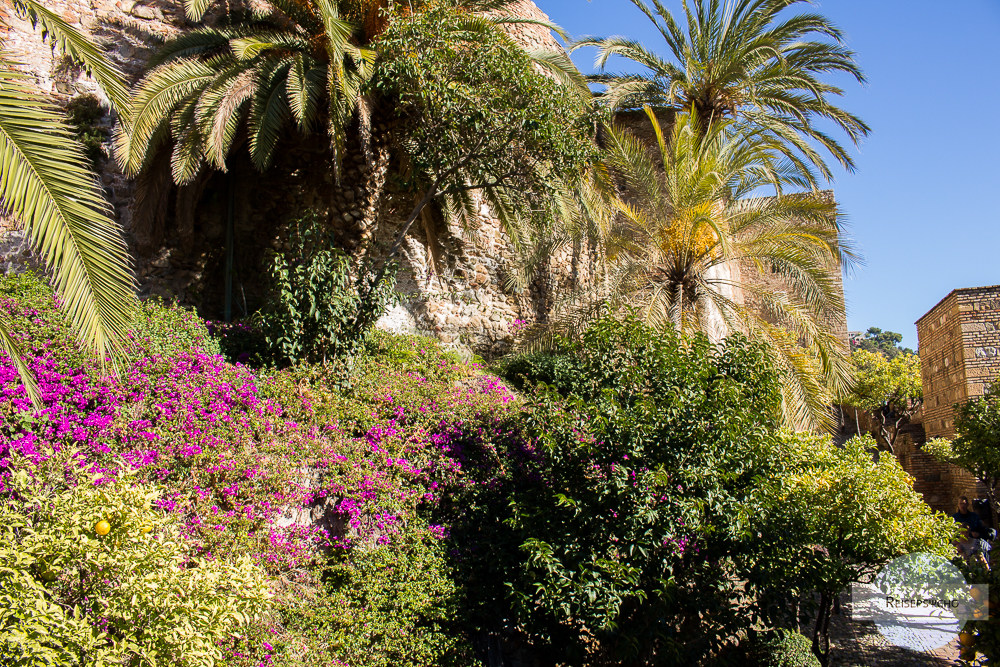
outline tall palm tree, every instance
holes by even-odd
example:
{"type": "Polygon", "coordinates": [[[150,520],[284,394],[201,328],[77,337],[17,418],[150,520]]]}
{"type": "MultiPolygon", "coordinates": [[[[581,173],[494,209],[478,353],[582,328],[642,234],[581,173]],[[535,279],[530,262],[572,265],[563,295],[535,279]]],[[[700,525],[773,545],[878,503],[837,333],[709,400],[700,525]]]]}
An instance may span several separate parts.
{"type": "Polygon", "coordinates": [[[833,174],[815,145],[819,145],[848,170],[854,170],[854,161],[842,144],[815,124],[817,120],[828,121],[843,130],[855,145],[871,130],[861,119],[835,105],[833,99],[843,94],[841,89],[820,79],[826,74],[843,73],[862,83],[866,80],[837,26],[816,12],[783,16],[784,9],[812,0],[682,0],[686,27],[682,27],[659,0],[631,0],[656,27],[671,58],[665,59],[641,43],[624,37],[588,37],[577,42],[573,47],[594,46],[599,49],[595,64],[603,70],[591,80],[607,85],[602,97],[614,109],[648,106],[694,111],[704,125],[721,118],[737,119],[780,140],[781,151],[808,175],[810,165],[829,181],[833,174]],[[621,56],[647,70],[639,74],[603,73],[611,56],[621,56]]]}
{"type": "MultiPolygon", "coordinates": [[[[108,355],[117,358],[133,312],[134,294],[128,251],[100,187],[81,146],[73,138],[61,112],[53,107],[32,84],[30,78],[16,69],[16,64],[0,53],[0,195],[6,211],[24,228],[31,242],[54,275],[54,284],[78,336],[103,359],[108,355]]],[[[66,55],[83,64],[107,93],[114,107],[120,111],[128,98],[121,73],[104,59],[99,49],[57,15],[34,0],[12,0],[13,8],[41,28],[48,39],[66,55]]],[[[34,403],[38,405],[39,393],[6,322],[0,321],[0,348],[13,359],[34,403]]]]}
{"type": "Polygon", "coordinates": [[[850,247],[843,241],[841,219],[832,200],[817,192],[760,196],[761,190],[782,185],[804,185],[804,179],[795,165],[782,156],[776,139],[764,131],[748,134],[730,121],[712,123],[706,130],[695,114],[678,114],[669,137],[665,136],[655,113],[646,108],[656,139],[655,148],[621,127],[610,127],[606,134],[606,177],[619,191],[609,202],[618,214],[602,239],[605,263],[599,280],[568,297],[553,320],[555,330],[576,331],[602,308],[636,308],[647,323],[689,332],[702,331],[717,339],[731,332],[741,332],[762,343],[784,374],[783,394],[786,422],[798,428],[828,423],[828,389],[842,386],[849,374],[846,352],[833,327],[844,316],[844,301],[839,285],[840,270],[854,258],[850,247]]]}

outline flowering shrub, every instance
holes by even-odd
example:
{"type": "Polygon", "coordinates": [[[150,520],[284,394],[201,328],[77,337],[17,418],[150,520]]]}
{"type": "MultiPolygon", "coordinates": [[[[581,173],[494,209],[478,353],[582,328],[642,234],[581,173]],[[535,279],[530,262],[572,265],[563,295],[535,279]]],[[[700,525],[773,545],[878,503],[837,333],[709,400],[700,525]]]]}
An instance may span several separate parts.
{"type": "Polygon", "coordinates": [[[223,655],[220,643],[263,612],[268,594],[262,571],[245,557],[227,561],[197,559],[181,536],[176,517],[156,509],[157,489],[140,486],[126,477],[116,480],[65,479],[62,467],[51,465],[62,458],[72,459],[75,453],[67,450],[38,467],[16,465],[18,470],[7,477],[9,492],[0,501],[0,650],[5,666],[131,664],[214,665],[223,655]]]}
{"type": "Polygon", "coordinates": [[[447,574],[444,542],[449,529],[431,520],[447,489],[465,486],[462,445],[468,434],[488,433],[514,398],[504,387],[423,339],[371,335],[346,381],[333,367],[302,367],[262,372],[224,361],[202,323],[181,309],[147,304],[135,335],[133,364],[114,378],[76,347],[49,291],[34,279],[2,278],[0,292],[17,296],[0,301],[7,315],[18,323],[30,366],[42,388],[43,410],[34,411],[10,363],[0,360],[0,494],[14,495],[13,475],[47,470],[49,477],[89,475],[86,486],[110,488],[129,478],[144,488],[160,488],[153,507],[176,523],[177,533],[191,553],[210,562],[227,563],[246,558],[271,574],[271,613],[250,630],[222,641],[229,664],[300,664],[304,655],[326,655],[329,662],[362,656],[364,664],[426,664],[430,657],[462,653],[458,633],[444,629],[457,593],[447,574]],[[307,615],[315,620],[317,610],[329,610],[325,620],[304,627],[302,598],[315,599],[307,615]],[[328,635],[316,636],[316,625],[328,628],[328,635]]]}
{"type": "Polygon", "coordinates": [[[776,430],[780,397],[773,373],[756,349],[738,336],[716,349],[703,336],[683,341],[672,333],[658,333],[631,319],[620,321],[605,317],[584,333],[580,343],[565,345],[554,354],[517,359],[505,367],[505,376],[534,393],[518,420],[536,447],[504,494],[509,511],[501,514],[495,530],[500,549],[488,549],[485,558],[505,564],[500,577],[509,589],[512,610],[522,626],[579,663],[602,658],[637,665],[669,655],[680,664],[694,663],[715,642],[730,635],[736,614],[725,610],[726,584],[722,570],[705,565],[728,545],[725,516],[741,502],[740,485],[763,468],[762,447],[776,430]],[[701,623],[689,623],[688,609],[704,609],[701,623]]]}
{"type": "Polygon", "coordinates": [[[370,332],[347,363],[260,370],[225,360],[203,322],[174,305],[144,304],[134,334],[131,363],[115,376],[77,347],[50,291],[34,277],[0,277],[0,314],[11,321],[42,392],[42,410],[32,407],[10,361],[0,356],[0,654],[13,664],[88,664],[82,654],[112,664],[156,658],[160,664],[224,664],[232,667],[491,664],[516,645],[541,662],[572,664],[688,664],[724,653],[755,621],[774,622],[767,600],[809,598],[818,586],[827,600],[849,577],[908,547],[947,548],[944,524],[925,510],[893,460],[873,462],[863,443],[836,450],[820,438],[790,437],[777,430],[778,386],[771,368],[746,340],[733,336],[722,346],[653,331],[632,320],[601,319],[575,344],[507,363],[501,373],[524,394],[425,339],[370,332]],[[859,487],[893,514],[853,500],[859,487]],[[875,536],[856,544],[837,542],[840,533],[875,536]],[[183,600],[150,591],[188,590],[183,600]]]}

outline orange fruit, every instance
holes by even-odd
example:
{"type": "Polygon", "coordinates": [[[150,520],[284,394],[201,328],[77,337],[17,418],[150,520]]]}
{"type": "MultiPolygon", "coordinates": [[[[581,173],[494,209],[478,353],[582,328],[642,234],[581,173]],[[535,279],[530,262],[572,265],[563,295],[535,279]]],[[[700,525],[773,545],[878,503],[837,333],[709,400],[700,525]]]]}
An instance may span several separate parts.
{"type": "Polygon", "coordinates": [[[968,648],[974,646],[975,642],[975,635],[971,633],[967,632],[961,632],[959,635],[959,640],[962,646],[968,648]]]}
{"type": "Polygon", "coordinates": [[[95,526],[95,532],[100,536],[105,536],[110,532],[111,528],[110,524],[105,520],[100,520],[95,526]]]}
{"type": "Polygon", "coordinates": [[[978,602],[982,602],[987,596],[986,592],[984,591],[982,587],[977,585],[972,587],[971,592],[971,597],[978,602]]]}

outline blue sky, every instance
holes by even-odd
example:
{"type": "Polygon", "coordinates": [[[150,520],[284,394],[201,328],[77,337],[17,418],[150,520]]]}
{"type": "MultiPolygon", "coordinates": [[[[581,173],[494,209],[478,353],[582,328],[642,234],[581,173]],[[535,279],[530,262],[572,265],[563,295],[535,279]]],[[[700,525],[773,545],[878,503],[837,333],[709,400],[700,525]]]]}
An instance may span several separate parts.
{"type": "MultiPolygon", "coordinates": [[[[915,321],[954,288],[1000,284],[1000,134],[993,128],[1000,104],[1000,0],[964,0],[958,3],[923,0],[829,0],[817,3],[819,11],[839,24],[870,82],[865,87],[837,80],[846,90],[841,106],[861,116],[874,131],[856,151],[857,173],[837,170],[833,188],[850,225],[850,232],[866,261],[845,279],[849,329],[864,330],[871,326],[903,333],[905,346],[917,348],[915,321]]],[[[626,0],[536,0],[537,5],[575,38],[586,35],[626,35],[666,55],[662,40],[645,17],[626,0]]],[[[584,72],[593,71],[594,49],[581,49],[573,56],[584,72]]],[[[680,0],[663,0],[668,8],[679,13],[680,0]]]]}

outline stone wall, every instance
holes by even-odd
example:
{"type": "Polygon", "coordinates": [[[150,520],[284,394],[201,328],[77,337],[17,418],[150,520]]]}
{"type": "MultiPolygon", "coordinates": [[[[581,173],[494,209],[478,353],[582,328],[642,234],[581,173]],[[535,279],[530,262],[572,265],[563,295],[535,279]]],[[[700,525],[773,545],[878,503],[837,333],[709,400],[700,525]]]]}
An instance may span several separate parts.
{"type": "MultiPolygon", "coordinates": [[[[954,290],[916,321],[922,370],[923,402],[919,426],[922,438],[955,437],[953,405],[984,394],[985,390],[1000,374],[1000,286],[954,290]]],[[[935,509],[953,511],[959,497],[965,495],[971,498],[984,496],[985,490],[971,474],[954,466],[938,462],[919,451],[919,444],[923,441],[918,439],[900,452],[900,462],[918,480],[915,486],[935,509]]]]}
{"type": "MultiPolygon", "coordinates": [[[[907,425],[901,428],[894,447],[894,453],[902,468],[913,477],[913,488],[932,509],[949,513],[955,513],[960,496],[964,495],[970,498],[983,497],[983,491],[979,489],[974,478],[965,471],[955,466],[941,462],[922,450],[927,438],[924,428],[924,414],[920,409],[907,425]]],[[[868,415],[862,412],[855,413],[851,408],[845,408],[847,420],[847,437],[853,436],[857,432],[854,422],[856,413],[862,432],[875,432],[877,428],[868,415]]]]}
{"type": "MultiPolygon", "coordinates": [[[[141,296],[160,295],[197,307],[204,317],[217,318],[222,315],[226,226],[232,201],[235,257],[233,313],[236,318],[257,308],[263,295],[262,269],[268,252],[287,245],[287,222],[310,211],[330,222],[336,245],[357,256],[366,251],[375,256],[391,245],[412,203],[400,195],[389,196],[384,189],[388,155],[378,139],[387,129],[374,117],[374,145],[369,152],[355,142],[348,146],[339,185],[334,181],[331,151],[321,142],[287,133],[272,171],[262,176],[250,166],[245,150],[235,149],[229,174],[207,171],[188,186],[171,188],[165,159],[148,176],[150,196],[139,206],[135,184],[122,176],[110,158],[101,163],[101,180],[136,254],[136,267],[141,296]]],[[[520,321],[544,319],[556,296],[591,275],[593,257],[586,247],[560,248],[526,291],[508,289],[512,271],[519,261],[499,224],[484,206],[466,229],[447,224],[433,208],[412,228],[403,247],[397,287],[404,299],[380,324],[397,330],[423,333],[488,356],[508,350],[520,321]]],[[[193,24],[185,18],[181,0],[47,0],[47,5],[97,41],[133,82],[159,43],[193,24]]],[[[79,94],[101,94],[89,77],[52,52],[28,22],[14,18],[5,46],[57,103],[63,104],[79,94]]],[[[560,45],[544,26],[514,23],[506,29],[528,49],[560,49],[560,45]]],[[[0,241],[0,265],[24,262],[24,246],[18,238],[8,235],[0,241]]],[[[548,19],[530,0],[523,0],[514,8],[519,17],[548,19]]],[[[622,117],[625,123],[652,138],[644,114],[622,117]]]]}
{"type": "Polygon", "coordinates": [[[953,405],[981,395],[1000,373],[1000,286],[955,289],[916,322],[922,367],[925,425],[928,437],[954,437],[953,405]]]}

